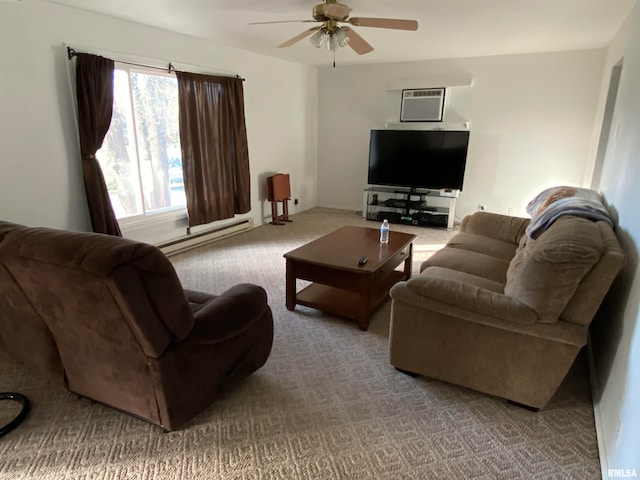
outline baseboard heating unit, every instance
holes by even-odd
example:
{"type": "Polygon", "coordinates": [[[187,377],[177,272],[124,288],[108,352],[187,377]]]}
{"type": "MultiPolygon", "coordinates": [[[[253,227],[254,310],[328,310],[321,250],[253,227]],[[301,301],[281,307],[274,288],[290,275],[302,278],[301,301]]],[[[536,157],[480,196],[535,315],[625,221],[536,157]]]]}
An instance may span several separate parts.
{"type": "Polygon", "coordinates": [[[253,226],[253,219],[249,218],[240,221],[216,228],[197,233],[191,234],[156,246],[166,255],[179,253],[194,248],[199,247],[211,242],[218,240],[250,230],[253,226]]]}

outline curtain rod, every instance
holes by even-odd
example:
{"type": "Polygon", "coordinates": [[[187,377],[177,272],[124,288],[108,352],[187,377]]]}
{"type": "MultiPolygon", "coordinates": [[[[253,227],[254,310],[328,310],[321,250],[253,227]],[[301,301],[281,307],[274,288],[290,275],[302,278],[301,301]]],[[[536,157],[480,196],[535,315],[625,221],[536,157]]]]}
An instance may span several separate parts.
{"type": "MultiPolygon", "coordinates": [[[[125,64],[160,70],[167,71],[170,73],[177,71],[173,64],[170,62],[167,68],[154,66],[143,64],[125,61],[119,60],[113,60],[117,62],[125,64]]],[[[71,48],[72,47],[67,47],[68,59],[70,60],[78,54],[75,49],[71,48]]],[[[235,75],[235,77],[243,81],[246,80],[239,75],[235,75]]],[[[224,74],[219,76],[225,76],[224,74]]]]}

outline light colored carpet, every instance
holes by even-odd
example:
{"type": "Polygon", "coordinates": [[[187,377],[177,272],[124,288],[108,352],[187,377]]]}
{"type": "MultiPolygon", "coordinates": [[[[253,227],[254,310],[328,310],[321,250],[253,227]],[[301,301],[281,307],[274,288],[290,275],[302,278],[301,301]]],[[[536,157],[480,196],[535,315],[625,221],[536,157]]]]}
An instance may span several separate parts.
{"type": "MultiPolygon", "coordinates": [[[[285,270],[284,253],[343,225],[378,226],[346,211],[315,209],[295,215],[287,226],[266,226],[172,257],[173,262],[186,288],[218,293],[238,282],[250,282],[265,286],[274,315],[275,335],[273,351],[265,366],[243,382],[237,384],[181,431],[168,433],[135,418],[50,386],[22,365],[0,353],[0,391],[22,391],[32,400],[33,410],[23,425],[0,440],[0,479],[428,479],[601,478],[586,362],[582,354],[546,409],[535,413],[509,405],[503,400],[426,378],[411,378],[395,371],[388,361],[389,301],[377,311],[367,332],[360,331],[356,324],[302,307],[287,312],[284,297],[285,270]]],[[[393,226],[392,230],[403,230],[418,234],[414,274],[420,263],[453,235],[445,230],[393,226]]]]}

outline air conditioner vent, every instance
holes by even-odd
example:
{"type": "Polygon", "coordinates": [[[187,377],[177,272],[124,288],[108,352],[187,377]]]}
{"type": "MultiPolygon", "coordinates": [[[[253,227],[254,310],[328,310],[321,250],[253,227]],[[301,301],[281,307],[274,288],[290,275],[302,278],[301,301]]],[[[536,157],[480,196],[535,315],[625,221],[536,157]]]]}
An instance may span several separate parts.
{"type": "Polygon", "coordinates": [[[433,96],[442,97],[442,89],[430,89],[428,90],[406,90],[403,92],[405,97],[422,97],[433,96]]]}
{"type": "Polygon", "coordinates": [[[443,116],[445,88],[438,88],[436,89],[419,89],[403,90],[402,95],[401,113],[400,118],[401,122],[442,122],[443,116]]]}

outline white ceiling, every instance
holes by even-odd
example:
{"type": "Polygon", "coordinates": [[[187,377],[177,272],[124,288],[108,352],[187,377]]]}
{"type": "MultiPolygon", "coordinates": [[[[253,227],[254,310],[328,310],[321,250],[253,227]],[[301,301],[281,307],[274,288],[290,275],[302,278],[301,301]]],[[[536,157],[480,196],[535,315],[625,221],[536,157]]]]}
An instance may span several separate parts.
{"type": "MultiPolygon", "coordinates": [[[[338,64],[353,64],[403,61],[597,48],[606,46],[628,14],[636,0],[342,0],[353,9],[351,16],[414,19],[420,24],[417,32],[361,27],[354,27],[376,50],[360,57],[349,47],[339,49],[335,57],[338,64]]],[[[310,23],[290,23],[259,25],[248,25],[252,22],[288,20],[310,20],[313,5],[321,2],[312,0],[49,0],[54,2],[210,40],[214,42],[300,63],[315,65],[329,65],[333,57],[330,52],[313,48],[307,38],[288,48],[276,48],[282,43],[314,25],[310,23]]]]}

